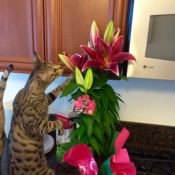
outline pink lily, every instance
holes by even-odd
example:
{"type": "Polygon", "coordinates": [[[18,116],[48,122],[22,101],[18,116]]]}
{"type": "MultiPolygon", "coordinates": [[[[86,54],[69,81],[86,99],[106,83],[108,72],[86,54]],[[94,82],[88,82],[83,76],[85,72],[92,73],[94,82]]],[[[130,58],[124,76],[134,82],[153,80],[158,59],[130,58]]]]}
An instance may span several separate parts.
{"type": "Polygon", "coordinates": [[[96,67],[101,69],[108,70],[112,72],[117,75],[119,75],[119,73],[118,64],[129,60],[135,60],[135,57],[129,53],[127,52],[122,52],[123,46],[123,36],[121,36],[111,45],[113,46],[108,45],[104,40],[99,37],[97,37],[96,51],[94,48],[83,45],[81,46],[85,52],[86,53],[89,55],[90,59],[84,64],[82,69],[83,71],[90,67],[96,67]]]}
{"type": "Polygon", "coordinates": [[[76,66],[77,67],[78,67],[81,71],[84,64],[86,61],[86,54],[75,54],[71,56],[70,54],[66,53],[62,54],[60,54],[58,55],[61,60],[70,70],[75,71],[76,66]]]}
{"type": "Polygon", "coordinates": [[[91,45],[90,46],[82,45],[81,46],[86,54],[88,54],[90,59],[84,64],[82,69],[83,71],[90,67],[96,67],[105,70],[110,71],[117,75],[119,75],[119,73],[118,64],[122,63],[122,62],[131,60],[135,60],[134,56],[127,52],[123,52],[123,48],[124,40],[123,36],[121,36],[119,38],[120,30],[119,28],[115,33],[114,25],[113,21],[110,21],[107,26],[104,35],[104,39],[101,38],[99,34],[99,30],[94,20],[91,27],[90,36],[90,41],[91,45]]]}

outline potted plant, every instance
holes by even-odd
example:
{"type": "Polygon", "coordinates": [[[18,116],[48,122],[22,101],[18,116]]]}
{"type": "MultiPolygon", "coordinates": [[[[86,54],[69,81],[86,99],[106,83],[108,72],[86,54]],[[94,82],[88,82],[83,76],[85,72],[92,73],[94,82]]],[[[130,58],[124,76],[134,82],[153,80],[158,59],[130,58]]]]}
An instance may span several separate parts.
{"type": "Polygon", "coordinates": [[[125,61],[133,61],[135,60],[134,56],[127,52],[123,52],[124,37],[120,35],[120,29],[115,30],[113,21],[110,21],[107,26],[103,37],[101,36],[97,25],[95,21],[93,21],[91,26],[90,35],[90,40],[87,45],[83,45],[79,46],[83,49],[83,53],[79,54],[75,54],[71,55],[67,53],[61,54],[58,55],[60,60],[73,72],[74,77],[64,90],[61,96],[71,95],[71,99],[75,100],[75,110],[81,109],[81,113],[79,115],[79,119],[76,121],[79,127],[74,131],[70,135],[71,143],[63,144],[58,146],[58,150],[59,158],[60,154],[71,147],[71,146],[79,143],[88,145],[93,153],[94,156],[99,164],[106,159],[115,152],[114,146],[114,142],[118,133],[115,129],[116,125],[119,121],[119,102],[123,102],[119,94],[115,92],[111,85],[107,84],[109,79],[119,80],[123,79],[123,75],[120,75],[119,68],[119,64],[125,61]]]}

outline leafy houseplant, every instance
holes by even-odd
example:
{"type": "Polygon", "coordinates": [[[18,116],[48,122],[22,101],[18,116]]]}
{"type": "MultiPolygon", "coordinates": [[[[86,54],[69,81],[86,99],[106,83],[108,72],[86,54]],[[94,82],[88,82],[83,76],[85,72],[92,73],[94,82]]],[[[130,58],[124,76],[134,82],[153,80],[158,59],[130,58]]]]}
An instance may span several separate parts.
{"type": "Polygon", "coordinates": [[[79,126],[77,129],[70,134],[71,143],[62,145],[61,148],[67,149],[74,144],[83,143],[87,144],[91,149],[97,159],[99,158],[103,160],[107,158],[114,153],[114,149],[113,145],[118,132],[114,130],[116,125],[119,121],[119,101],[123,102],[122,101],[119,94],[115,92],[108,82],[111,76],[118,81],[122,77],[119,72],[118,65],[124,61],[135,60],[134,56],[126,52],[123,52],[123,36],[119,36],[120,30],[115,31],[113,21],[110,21],[107,26],[103,37],[100,35],[99,30],[94,20],[91,25],[90,36],[90,42],[88,42],[88,45],[80,45],[84,52],[82,54],[78,54],[70,55],[66,53],[58,55],[62,62],[70,69],[74,72],[75,77],[64,90],[61,96],[66,96],[71,94],[71,98],[76,101],[80,99],[85,100],[85,98],[95,102],[95,105],[93,105],[93,111],[85,113],[80,113],[77,122],[79,126]]]}

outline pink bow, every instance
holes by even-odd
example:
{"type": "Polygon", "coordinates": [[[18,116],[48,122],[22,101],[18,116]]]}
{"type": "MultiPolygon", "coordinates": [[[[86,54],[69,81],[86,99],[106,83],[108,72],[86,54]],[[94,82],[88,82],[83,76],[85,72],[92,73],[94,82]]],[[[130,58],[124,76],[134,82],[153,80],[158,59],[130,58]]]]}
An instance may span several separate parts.
{"type": "Polygon", "coordinates": [[[128,149],[122,148],[127,140],[130,134],[128,130],[125,128],[124,127],[116,139],[115,142],[114,147],[115,145],[116,152],[111,158],[110,163],[110,167],[114,175],[136,175],[136,169],[134,165],[130,160],[127,150],[128,149]]]}

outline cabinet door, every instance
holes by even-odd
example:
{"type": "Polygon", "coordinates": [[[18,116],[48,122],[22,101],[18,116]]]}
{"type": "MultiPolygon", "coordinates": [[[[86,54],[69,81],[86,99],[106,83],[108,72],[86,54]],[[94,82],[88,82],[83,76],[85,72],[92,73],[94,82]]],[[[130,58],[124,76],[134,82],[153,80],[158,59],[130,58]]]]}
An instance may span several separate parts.
{"type": "Polygon", "coordinates": [[[15,68],[15,72],[30,72],[32,66],[32,62],[33,52],[36,51],[43,57],[44,55],[44,49],[43,44],[44,46],[43,31],[43,0],[0,0],[0,69],[2,70],[9,64],[13,63],[15,68]]]}
{"type": "Polygon", "coordinates": [[[89,39],[90,33],[90,27],[93,20],[96,21],[101,31],[103,32],[109,17],[109,0],[72,0],[74,1],[66,0],[45,0],[45,17],[47,26],[46,27],[46,58],[53,61],[57,63],[58,62],[57,55],[58,53],[62,53],[64,51],[71,53],[81,52],[80,44],[86,44],[89,39]]]}
{"type": "Polygon", "coordinates": [[[122,28],[122,34],[125,30],[125,19],[127,15],[126,6],[128,4],[128,0],[71,0],[73,1],[67,0],[45,0],[44,8],[45,18],[45,42],[46,40],[45,47],[45,55],[48,60],[52,60],[54,63],[58,63],[57,54],[65,51],[71,53],[81,52],[80,44],[86,44],[90,37],[90,29],[92,21],[95,20],[99,27],[102,34],[103,34],[106,26],[109,20],[113,19],[117,27],[122,28]]]}

